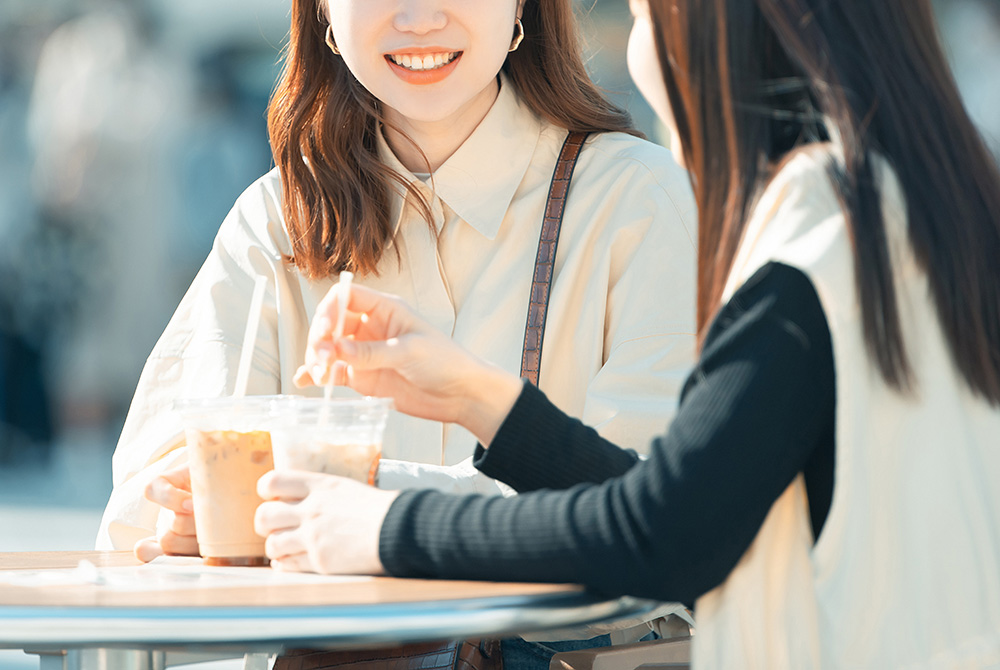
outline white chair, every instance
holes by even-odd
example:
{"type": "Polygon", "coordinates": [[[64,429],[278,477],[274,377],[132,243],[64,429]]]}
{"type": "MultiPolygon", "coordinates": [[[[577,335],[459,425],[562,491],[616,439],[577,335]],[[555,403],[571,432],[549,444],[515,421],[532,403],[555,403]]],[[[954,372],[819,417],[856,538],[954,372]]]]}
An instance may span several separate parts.
{"type": "Polygon", "coordinates": [[[550,670],[689,670],[693,630],[683,616],[669,615],[654,622],[654,628],[661,638],[658,640],[556,653],[550,661],[550,670]]]}
{"type": "Polygon", "coordinates": [[[691,637],[684,637],[557,653],[551,660],[549,670],[690,670],[691,637]]]}

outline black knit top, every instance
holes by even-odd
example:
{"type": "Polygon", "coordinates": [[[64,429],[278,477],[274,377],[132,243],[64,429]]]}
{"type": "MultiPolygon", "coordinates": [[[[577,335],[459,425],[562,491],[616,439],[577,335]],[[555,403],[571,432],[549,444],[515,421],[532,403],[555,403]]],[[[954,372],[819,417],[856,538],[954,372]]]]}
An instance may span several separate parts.
{"type": "Polygon", "coordinates": [[[817,537],[828,512],[833,489],[835,382],[830,332],[814,288],[803,273],[788,266],[770,262],[745,283],[719,313],[707,334],[700,360],[686,382],[677,415],[663,436],[655,438],[646,461],[603,440],[594,430],[560,412],[537,388],[527,384],[488,450],[477,449],[477,468],[522,493],[512,498],[450,495],[434,491],[406,491],[393,503],[380,533],[380,557],[389,573],[402,576],[581,583],[608,595],[626,594],[688,603],[722,582],[751,543],[772,504],[799,472],[805,475],[813,527],[817,537]]]}

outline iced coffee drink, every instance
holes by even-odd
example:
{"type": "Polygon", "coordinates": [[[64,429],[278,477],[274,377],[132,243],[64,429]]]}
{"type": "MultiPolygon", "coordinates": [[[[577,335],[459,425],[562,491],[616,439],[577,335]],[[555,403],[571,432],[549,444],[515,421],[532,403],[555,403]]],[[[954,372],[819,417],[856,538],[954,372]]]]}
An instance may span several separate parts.
{"type": "Polygon", "coordinates": [[[187,424],[186,435],[189,453],[194,518],[200,553],[209,565],[268,565],[264,550],[265,539],[254,532],[254,515],[261,501],[256,492],[257,479],[273,468],[271,437],[266,428],[273,397],[226,398],[178,403],[187,424]]]}
{"type": "Polygon", "coordinates": [[[306,399],[284,403],[274,411],[271,432],[276,469],[298,469],[342,476],[373,485],[381,452],[382,438],[390,406],[390,400],[373,398],[340,398],[332,400],[306,399]]]}
{"type": "Polygon", "coordinates": [[[254,516],[257,508],[262,501],[256,491],[257,480],[273,468],[270,433],[263,431],[241,432],[231,430],[205,431],[190,429],[186,433],[191,454],[191,478],[195,523],[200,552],[208,564],[231,565],[268,565],[264,551],[264,538],[254,532],[254,516]]]}
{"type": "Polygon", "coordinates": [[[293,436],[285,434],[277,428],[278,435],[276,439],[281,446],[276,453],[276,468],[281,469],[296,469],[342,476],[373,485],[381,452],[381,443],[358,444],[354,443],[337,443],[322,435],[308,436],[293,436]]]}

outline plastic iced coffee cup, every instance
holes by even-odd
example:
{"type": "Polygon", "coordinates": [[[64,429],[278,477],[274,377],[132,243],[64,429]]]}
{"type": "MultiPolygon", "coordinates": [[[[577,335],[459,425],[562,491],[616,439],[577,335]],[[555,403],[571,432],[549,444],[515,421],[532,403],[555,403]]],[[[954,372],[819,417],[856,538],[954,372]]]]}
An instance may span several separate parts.
{"type": "Polygon", "coordinates": [[[366,398],[298,399],[277,403],[273,410],[271,432],[275,469],[294,469],[338,475],[373,485],[382,449],[382,439],[391,404],[389,399],[366,398]]]}
{"type": "Polygon", "coordinates": [[[176,403],[176,408],[184,418],[189,456],[194,519],[200,552],[208,565],[269,565],[264,550],[265,538],[254,532],[254,515],[261,500],[256,492],[257,480],[273,468],[271,436],[266,428],[275,396],[187,400],[176,403]]]}

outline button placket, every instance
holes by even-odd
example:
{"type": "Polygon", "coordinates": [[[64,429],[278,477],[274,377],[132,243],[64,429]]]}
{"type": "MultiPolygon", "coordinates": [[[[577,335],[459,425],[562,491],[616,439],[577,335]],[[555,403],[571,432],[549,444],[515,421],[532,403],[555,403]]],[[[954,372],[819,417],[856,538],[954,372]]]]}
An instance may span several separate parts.
{"type": "Polygon", "coordinates": [[[430,206],[433,228],[429,227],[415,206],[408,209],[412,213],[404,224],[404,238],[408,247],[409,269],[419,312],[433,325],[443,332],[451,335],[454,329],[455,319],[455,311],[437,244],[439,233],[445,222],[444,210],[439,199],[424,185],[420,184],[417,188],[430,206]]]}

